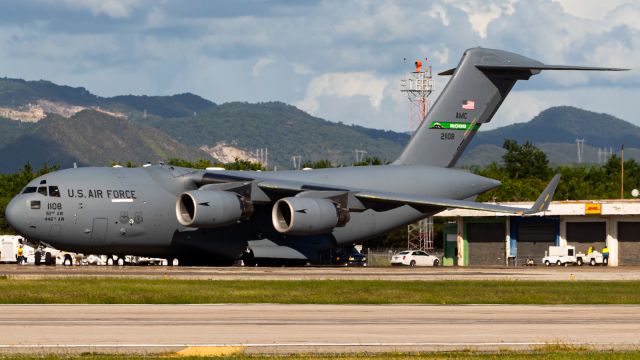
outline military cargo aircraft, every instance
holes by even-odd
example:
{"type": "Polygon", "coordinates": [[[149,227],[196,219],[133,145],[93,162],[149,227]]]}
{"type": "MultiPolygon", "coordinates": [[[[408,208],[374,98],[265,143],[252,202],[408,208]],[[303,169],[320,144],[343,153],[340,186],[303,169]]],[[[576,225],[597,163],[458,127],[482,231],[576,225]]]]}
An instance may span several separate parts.
{"type": "Polygon", "coordinates": [[[553,178],[531,209],[517,208],[474,202],[475,196],[500,185],[498,181],[453,168],[462,153],[482,124],[489,122],[517,80],[526,80],[543,70],[623,70],[608,68],[548,65],[514,53],[484,48],[473,48],[466,51],[456,68],[440,73],[452,77],[397,161],[388,165],[271,172],[200,170],[161,165],[136,168],[105,168],[93,167],[66,169],[41,176],[32,181],[6,207],[6,217],[11,226],[32,242],[41,243],[63,250],[82,253],[111,255],[115,257],[130,255],[179,259],[180,264],[210,264],[227,265],[242,257],[249,263],[275,260],[317,263],[322,251],[363,241],[449,208],[475,209],[518,214],[533,214],[547,209],[559,180],[558,176],[553,178]]]}

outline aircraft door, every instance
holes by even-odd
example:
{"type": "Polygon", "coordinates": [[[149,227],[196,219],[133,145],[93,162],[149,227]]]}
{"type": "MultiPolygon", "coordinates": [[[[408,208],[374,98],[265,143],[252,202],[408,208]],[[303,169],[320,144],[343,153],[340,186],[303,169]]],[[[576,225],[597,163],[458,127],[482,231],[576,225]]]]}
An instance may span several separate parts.
{"type": "Polygon", "coordinates": [[[107,225],[108,223],[107,218],[93,218],[93,226],[91,236],[91,242],[95,244],[99,244],[106,243],[107,229],[107,225]]]}

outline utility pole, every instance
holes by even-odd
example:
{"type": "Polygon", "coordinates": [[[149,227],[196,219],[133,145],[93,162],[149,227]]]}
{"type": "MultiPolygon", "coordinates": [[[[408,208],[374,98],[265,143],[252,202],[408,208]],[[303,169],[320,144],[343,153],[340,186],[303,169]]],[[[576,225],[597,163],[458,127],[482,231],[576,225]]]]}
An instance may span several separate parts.
{"type": "Polygon", "coordinates": [[[621,150],[621,178],[620,195],[620,199],[624,199],[624,145],[622,145],[621,150]]]}
{"type": "Polygon", "coordinates": [[[300,170],[301,164],[301,155],[293,155],[292,158],[293,166],[295,170],[300,170]]]}
{"type": "Polygon", "coordinates": [[[577,150],[578,164],[582,163],[583,159],[583,148],[585,140],[584,138],[582,139],[576,138],[577,150]]]}

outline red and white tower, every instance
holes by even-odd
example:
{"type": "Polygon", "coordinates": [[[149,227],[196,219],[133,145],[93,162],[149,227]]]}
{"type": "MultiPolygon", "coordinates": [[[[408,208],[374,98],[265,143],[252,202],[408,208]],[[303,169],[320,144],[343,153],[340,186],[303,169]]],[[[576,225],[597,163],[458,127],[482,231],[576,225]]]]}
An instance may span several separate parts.
{"type": "MultiPolygon", "coordinates": [[[[409,112],[409,126],[412,133],[415,131],[425,118],[429,108],[428,96],[433,92],[433,81],[431,71],[431,67],[425,64],[424,69],[422,60],[415,60],[415,71],[410,73],[409,77],[401,80],[401,91],[408,97],[410,105],[409,112]]],[[[425,57],[425,63],[428,61],[425,57]]]]}
{"type": "MultiPolygon", "coordinates": [[[[433,92],[433,82],[431,68],[428,64],[428,58],[425,59],[424,69],[422,60],[415,61],[415,71],[410,73],[409,77],[401,80],[401,91],[409,98],[409,128],[412,136],[426,117],[429,107],[428,96],[433,92]]],[[[432,216],[412,224],[408,225],[408,249],[417,250],[428,250],[433,249],[433,221],[432,216]]]]}

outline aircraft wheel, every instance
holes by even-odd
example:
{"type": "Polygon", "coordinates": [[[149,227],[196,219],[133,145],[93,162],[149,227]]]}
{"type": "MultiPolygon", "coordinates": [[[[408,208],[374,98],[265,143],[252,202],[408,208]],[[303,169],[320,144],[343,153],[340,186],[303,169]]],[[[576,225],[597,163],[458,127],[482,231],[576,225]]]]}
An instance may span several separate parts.
{"type": "Polygon", "coordinates": [[[70,255],[68,254],[67,253],[64,257],[63,264],[65,266],[71,266],[73,263],[73,261],[70,255]]]}
{"type": "Polygon", "coordinates": [[[549,260],[545,260],[544,264],[546,265],[544,266],[550,266],[550,264],[549,260]]]}
{"type": "Polygon", "coordinates": [[[41,261],[42,255],[40,251],[36,251],[35,254],[35,261],[34,261],[36,266],[40,266],[41,265],[41,261]]]}
{"type": "Polygon", "coordinates": [[[439,266],[440,261],[438,260],[440,259],[435,259],[433,262],[433,266],[435,267],[439,266]]]}
{"type": "Polygon", "coordinates": [[[45,265],[46,265],[50,266],[55,264],[55,260],[51,258],[53,257],[52,256],[50,252],[46,252],[45,255],[45,265]]]}
{"type": "Polygon", "coordinates": [[[410,263],[411,268],[412,267],[415,267],[416,265],[415,259],[414,261],[413,259],[410,263]]]}
{"type": "Polygon", "coordinates": [[[123,266],[125,264],[124,259],[125,258],[119,257],[118,257],[117,261],[117,265],[119,266],[123,266]]]}

